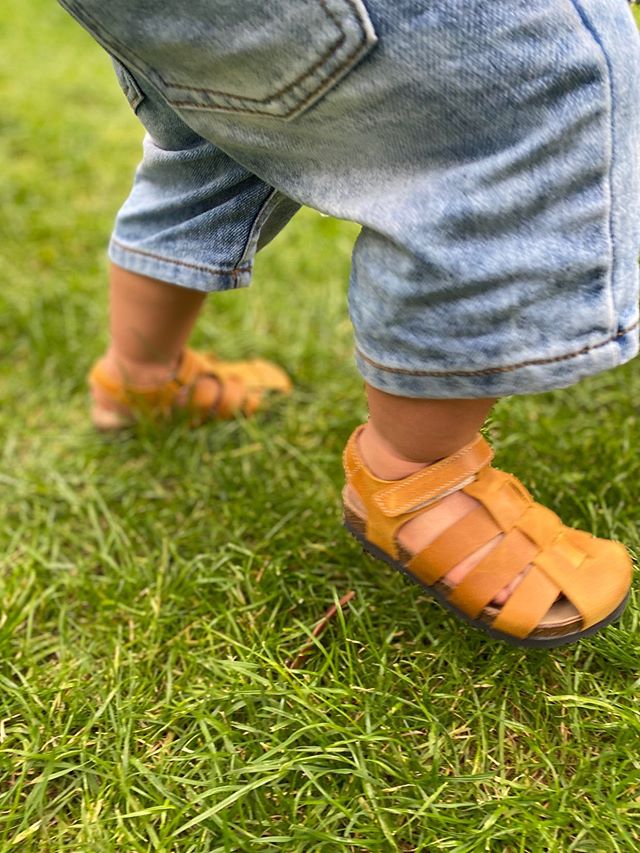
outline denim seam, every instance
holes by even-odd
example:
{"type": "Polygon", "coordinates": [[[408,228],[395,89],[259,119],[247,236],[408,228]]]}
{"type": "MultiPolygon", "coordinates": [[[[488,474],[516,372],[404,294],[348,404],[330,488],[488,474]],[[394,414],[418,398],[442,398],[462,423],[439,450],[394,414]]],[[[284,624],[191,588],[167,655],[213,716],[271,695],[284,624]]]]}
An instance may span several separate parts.
{"type": "MultiPolygon", "coordinates": [[[[199,105],[167,98],[173,106],[201,110],[219,109],[228,112],[238,112],[274,116],[272,112],[242,106],[246,103],[270,104],[280,100],[308,77],[313,77],[321,66],[327,62],[346,41],[346,32],[339,21],[328,9],[324,0],[317,0],[327,17],[331,19],[340,31],[340,36],[310,69],[306,70],[283,89],[266,98],[260,99],[242,97],[215,90],[185,86],[165,80],[158,71],[154,72],[163,85],[170,88],[235,99],[239,105],[231,106],[199,105]]],[[[282,117],[288,117],[302,109],[316,96],[319,86],[331,84],[356,57],[366,44],[367,34],[353,0],[343,0],[347,5],[351,7],[360,29],[360,38],[354,50],[349,53],[329,76],[320,81],[318,86],[303,101],[298,101],[286,112],[282,113],[282,117]]],[[[121,55],[118,44],[105,32],[98,21],[86,9],[78,10],[74,2],[67,0],[60,0],[61,4],[70,11],[74,9],[75,16],[81,20],[88,21],[93,25],[92,34],[115,54],[118,59],[121,55]]],[[[130,55],[140,64],[137,68],[128,59],[120,61],[131,65],[145,77],[143,68],[146,64],[134,51],[129,50],[130,55]]]]}
{"type": "Polygon", "coordinates": [[[613,76],[611,65],[607,52],[597,31],[579,0],[570,0],[583,25],[598,48],[602,56],[606,69],[606,78],[605,82],[608,95],[607,104],[607,113],[609,124],[607,159],[607,170],[605,178],[605,183],[608,200],[608,222],[610,259],[609,296],[610,324],[611,331],[615,328],[616,308],[614,290],[614,273],[616,265],[615,239],[613,217],[614,206],[613,201],[612,174],[614,166],[615,135],[614,122],[614,105],[613,76]]]}
{"type": "Polygon", "coordinates": [[[250,262],[243,266],[239,266],[229,269],[225,269],[215,268],[205,265],[196,264],[177,259],[164,256],[145,250],[132,247],[112,236],[111,243],[123,250],[161,261],[165,263],[170,263],[194,270],[206,272],[218,275],[230,275],[234,276],[241,273],[250,271],[251,267],[250,262]]]}
{"type": "Polygon", "coordinates": [[[272,188],[270,192],[258,210],[254,218],[246,240],[244,244],[240,258],[236,265],[239,266],[244,262],[249,262],[247,255],[253,242],[254,238],[259,232],[268,217],[269,211],[276,196],[280,195],[276,189],[272,188]]]}
{"type": "Polygon", "coordinates": [[[117,81],[121,82],[121,87],[130,106],[136,114],[139,107],[145,99],[145,94],[140,88],[134,77],[126,66],[124,66],[116,56],[111,58],[118,64],[122,77],[122,82],[119,77],[117,81]]]}
{"type": "Polygon", "coordinates": [[[148,144],[152,145],[159,151],[165,153],[173,154],[177,152],[190,152],[201,146],[210,145],[211,143],[198,136],[195,142],[191,144],[182,145],[178,148],[169,148],[161,146],[151,135],[147,130],[145,140],[148,144]]]}
{"type": "Polygon", "coordinates": [[[512,365],[472,371],[430,371],[420,370],[416,371],[405,369],[385,366],[367,356],[356,346],[356,353],[364,361],[379,370],[390,373],[412,376],[444,377],[451,376],[485,376],[514,371],[525,367],[548,364],[572,359],[588,353],[593,350],[603,347],[619,338],[624,336],[638,327],[640,321],[636,321],[631,325],[619,331],[604,341],[585,347],[580,350],[555,357],[544,359],[534,359],[521,362],[512,365]]]}

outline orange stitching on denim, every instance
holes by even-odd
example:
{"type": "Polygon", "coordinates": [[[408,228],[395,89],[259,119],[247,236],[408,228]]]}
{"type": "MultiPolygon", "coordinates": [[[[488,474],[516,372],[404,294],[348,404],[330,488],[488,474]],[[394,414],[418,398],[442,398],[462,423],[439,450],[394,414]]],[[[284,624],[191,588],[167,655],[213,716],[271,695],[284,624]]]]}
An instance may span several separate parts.
{"type": "Polygon", "coordinates": [[[473,371],[428,371],[422,370],[414,371],[402,368],[388,367],[377,362],[365,355],[360,349],[356,347],[356,353],[361,359],[377,369],[390,373],[413,376],[437,377],[460,376],[481,376],[490,375],[513,371],[524,367],[548,364],[571,359],[607,345],[618,338],[622,337],[637,328],[640,322],[637,321],[604,341],[558,357],[525,361],[509,366],[491,368],[473,371]]]}
{"type": "Polygon", "coordinates": [[[158,254],[126,245],[116,238],[112,237],[111,242],[123,250],[134,253],[167,263],[175,264],[181,266],[191,269],[207,272],[218,275],[228,275],[235,276],[237,273],[250,272],[250,266],[234,268],[235,269],[218,269],[203,265],[191,263],[177,259],[164,257],[158,254]]]}

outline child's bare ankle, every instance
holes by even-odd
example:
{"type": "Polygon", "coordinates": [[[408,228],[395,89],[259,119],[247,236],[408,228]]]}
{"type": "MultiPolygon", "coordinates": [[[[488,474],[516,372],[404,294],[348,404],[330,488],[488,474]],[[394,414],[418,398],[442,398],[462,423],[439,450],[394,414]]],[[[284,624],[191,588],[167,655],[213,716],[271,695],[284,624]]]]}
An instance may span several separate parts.
{"type": "Polygon", "coordinates": [[[151,386],[164,384],[172,378],[178,365],[178,357],[172,363],[164,363],[156,361],[140,361],[132,358],[110,346],[103,358],[103,366],[106,372],[116,378],[120,379],[128,385],[143,386],[151,386]]]}
{"type": "Polygon", "coordinates": [[[410,398],[392,395],[367,385],[370,420],[362,434],[361,451],[366,462],[372,472],[383,479],[399,479],[452,454],[473,440],[495,402],[495,398],[459,399],[436,399],[410,398]]]}
{"type": "Polygon", "coordinates": [[[416,462],[405,458],[394,449],[378,432],[373,424],[369,421],[359,436],[358,441],[359,450],[365,463],[370,471],[377,477],[384,480],[392,480],[404,478],[429,465],[431,460],[423,462],[416,462]]]}

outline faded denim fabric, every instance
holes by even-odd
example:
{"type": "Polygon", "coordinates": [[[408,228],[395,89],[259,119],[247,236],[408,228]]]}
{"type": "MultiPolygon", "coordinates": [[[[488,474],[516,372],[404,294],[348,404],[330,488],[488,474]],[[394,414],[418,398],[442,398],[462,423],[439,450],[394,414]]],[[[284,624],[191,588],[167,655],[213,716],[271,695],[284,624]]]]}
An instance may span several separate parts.
{"type": "Polygon", "coordinates": [[[114,58],[121,85],[148,132],[134,186],[118,217],[109,253],[123,267],[187,287],[216,291],[249,284],[254,254],[303,204],[364,226],[355,246],[349,295],[359,369],[369,384],[392,393],[418,397],[483,397],[535,392],[565,386],[631,359],[638,351],[638,255],[640,251],[640,38],[626,0],[236,0],[108,0],[60,0],[114,58]]]}

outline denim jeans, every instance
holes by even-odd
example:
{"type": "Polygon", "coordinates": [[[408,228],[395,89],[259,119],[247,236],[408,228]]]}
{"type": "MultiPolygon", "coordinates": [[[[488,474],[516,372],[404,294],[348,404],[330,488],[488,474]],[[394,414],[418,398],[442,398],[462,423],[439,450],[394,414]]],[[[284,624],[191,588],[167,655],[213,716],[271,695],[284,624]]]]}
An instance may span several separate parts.
{"type": "Polygon", "coordinates": [[[113,57],[123,90],[148,132],[132,192],[119,213],[110,247],[111,259],[127,269],[190,288],[215,291],[249,284],[255,252],[280,230],[302,204],[363,226],[354,250],[349,296],[358,367],[368,383],[389,393],[417,397],[483,397],[535,392],[565,386],[631,359],[638,350],[638,256],[640,249],[640,38],[626,0],[196,0],[186,3],[177,0],[60,0],[113,57]]]}

